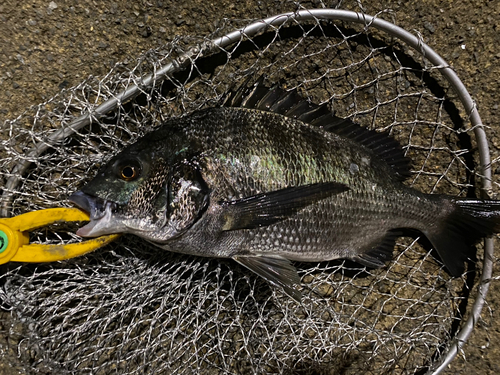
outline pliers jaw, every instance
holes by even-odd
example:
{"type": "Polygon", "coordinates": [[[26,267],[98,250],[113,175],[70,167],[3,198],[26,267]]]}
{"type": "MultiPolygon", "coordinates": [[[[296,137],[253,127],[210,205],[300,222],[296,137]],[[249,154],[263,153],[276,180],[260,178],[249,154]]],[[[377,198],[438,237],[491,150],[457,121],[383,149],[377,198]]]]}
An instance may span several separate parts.
{"type": "Polygon", "coordinates": [[[63,222],[69,222],[88,221],[89,217],[86,213],[78,209],[72,208],[55,208],[31,212],[14,217],[0,219],[0,264],[6,263],[10,261],[23,262],[50,262],[68,259],[79,256],[97,249],[115,240],[120,235],[116,234],[98,237],[84,242],[69,244],[29,244],[29,232],[51,224],[63,222]]]}

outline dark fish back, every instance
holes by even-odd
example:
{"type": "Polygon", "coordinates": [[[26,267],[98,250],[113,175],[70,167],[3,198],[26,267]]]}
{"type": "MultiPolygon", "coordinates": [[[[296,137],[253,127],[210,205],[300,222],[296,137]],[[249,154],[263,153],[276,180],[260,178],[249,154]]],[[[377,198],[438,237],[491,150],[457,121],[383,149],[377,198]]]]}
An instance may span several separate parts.
{"type": "Polygon", "coordinates": [[[321,128],[326,131],[339,135],[367,148],[390,166],[402,181],[410,176],[410,159],[405,156],[399,143],[387,134],[364,128],[348,119],[335,116],[326,104],[320,105],[310,102],[301,97],[296,90],[285,91],[278,84],[268,88],[263,85],[263,76],[252,85],[248,86],[248,80],[226,96],[222,106],[252,109],[280,114],[288,118],[295,119],[312,126],[321,128]]]}

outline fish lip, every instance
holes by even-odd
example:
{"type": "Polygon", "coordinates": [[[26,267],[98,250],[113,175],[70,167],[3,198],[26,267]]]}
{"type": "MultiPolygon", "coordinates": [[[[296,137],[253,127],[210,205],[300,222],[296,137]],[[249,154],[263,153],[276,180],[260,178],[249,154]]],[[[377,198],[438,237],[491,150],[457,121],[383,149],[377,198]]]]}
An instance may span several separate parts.
{"type": "Polygon", "coordinates": [[[81,209],[89,214],[91,220],[98,220],[105,216],[107,208],[108,210],[110,207],[113,212],[116,208],[116,203],[94,196],[89,195],[81,191],[77,191],[68,197],[68,200],[73,203],[81,209]]]}
{"type": "Polygon", "coordinates": [[[118,206],[116,203],[94,196],[89,195],[81,191],[77,191],[67,198],[68,200],[76,205],[81,209],[89,214],[90,220],[89,224],[79,228],[76,234],[83,237],[94,237],[111,233],[109,232],[110,226],[113,222],[112,217],[118,206]]]}

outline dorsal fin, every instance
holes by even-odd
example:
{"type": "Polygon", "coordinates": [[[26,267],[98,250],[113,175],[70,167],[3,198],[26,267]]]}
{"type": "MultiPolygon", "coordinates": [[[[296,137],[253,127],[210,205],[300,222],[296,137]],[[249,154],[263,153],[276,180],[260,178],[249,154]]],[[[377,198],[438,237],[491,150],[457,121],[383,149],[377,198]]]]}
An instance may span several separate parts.
{"type": "Polygon", "coordinates": [[[286,91],[277,85],[268,88],[263,83],[262,75],[254,84],[248,85],[250,78],[248,79],[234,91],[230,91],[224,100],[223,107],[237,107],[262,110],[279,114],[299,120],[351,140],[366,147],[383,160],[393,169],[401,180],[410,176],[410,161],[404,155],[399,143],[386,133],[381,133],[362,127],[348,119],[337,117],[330,111],[326,105],[317,105],[306,100],[299,95],[296,90],[286,91]]]}

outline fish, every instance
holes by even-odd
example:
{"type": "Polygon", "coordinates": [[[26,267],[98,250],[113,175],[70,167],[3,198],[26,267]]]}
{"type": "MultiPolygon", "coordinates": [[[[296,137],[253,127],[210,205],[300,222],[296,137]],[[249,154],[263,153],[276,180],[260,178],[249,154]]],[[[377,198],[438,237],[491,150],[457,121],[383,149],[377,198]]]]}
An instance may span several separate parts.
{"type": "Polygon", "coordinates": [[[76,232],[83,237],[94,237],[114,233],[127,233],[139,236],[163,250],[212,258],[230,258],[259,275],[297,301],[301,301],[300,280],[294,262],[318,262],[336,259],[349,259],[368,267],[382,267],[391,260],[396,240],[406,230],[417,231],[427,238],[452,276],[460,276],[465,270],[464,262],[475,257],[475,243],[500,231],[500,201],[427,194],[408,186],[404,181],[411,175],[410,164],[399,143],[386,133],[365,128],[346,118],[338,117],[325,105],[318,105],[305,99],[295,90],[285,90],[278,85],[266,85],[263,78],[228,91],[221,104],[168,120],[115,155],[101,168],[93,179],[69,197],[70,201],[90,214],[90,222],[76,232]]]}

